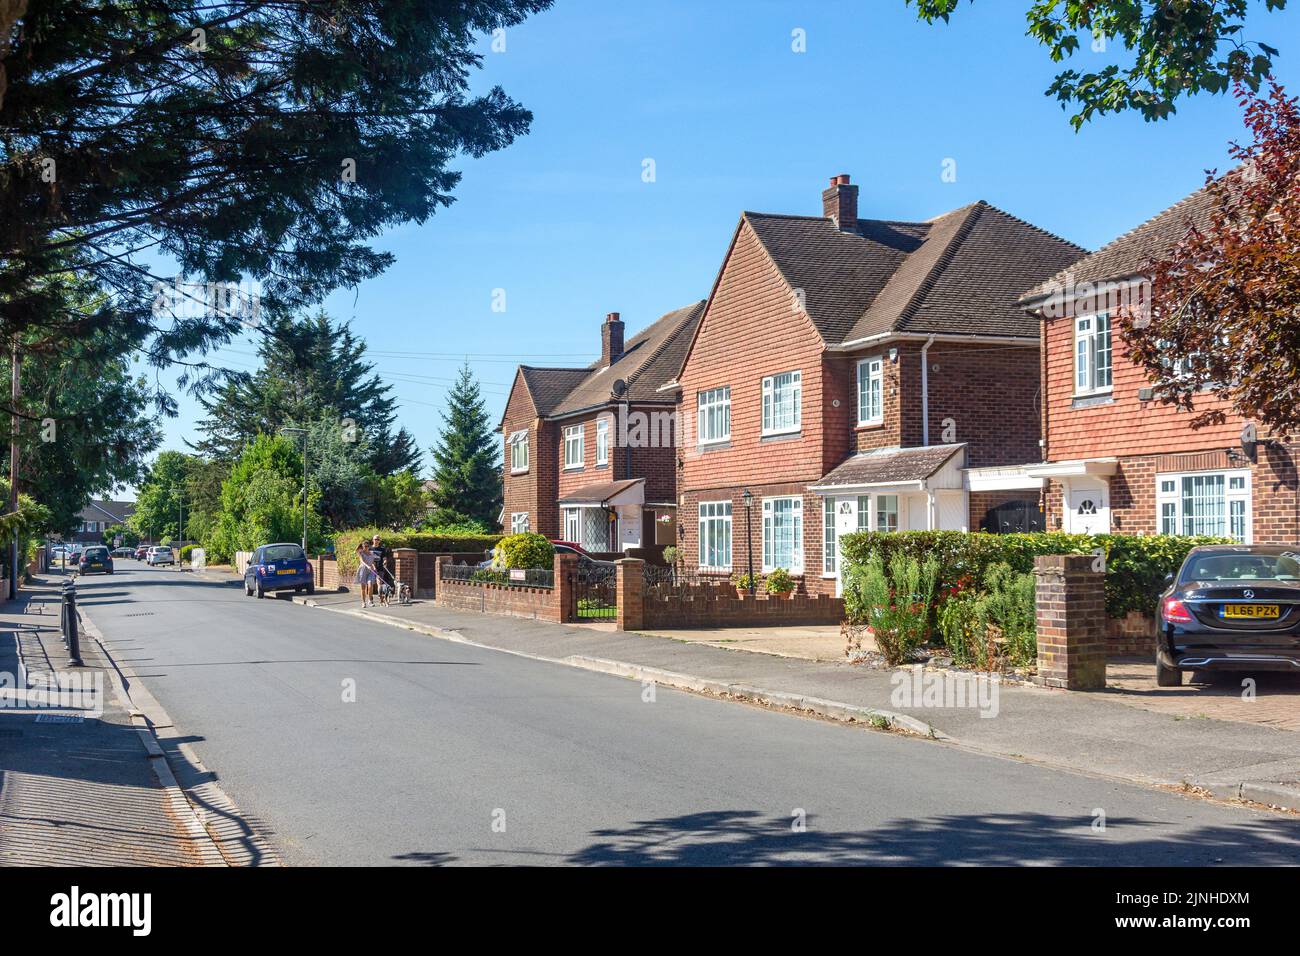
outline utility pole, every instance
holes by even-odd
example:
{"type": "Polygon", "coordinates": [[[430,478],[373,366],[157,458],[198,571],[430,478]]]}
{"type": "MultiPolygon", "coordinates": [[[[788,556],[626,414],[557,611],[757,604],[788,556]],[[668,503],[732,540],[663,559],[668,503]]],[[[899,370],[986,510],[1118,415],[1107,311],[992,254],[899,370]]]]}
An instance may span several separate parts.
{"type": "MultiPolygon", "coordinates": [[[[18,405],[21,392],[18,340],[16,332],[12,340],[11,358],[11,404],[10,481],[9,512],[14,515],[18,509],[19,494],[18,483],[19,458],[18,435],[19,430],[18,405]]],[[[15,525],[10,545],[10,574],[8,598],[13,601],[17,596],[18,558],[18,541],[19,531],[15,525]]]]}

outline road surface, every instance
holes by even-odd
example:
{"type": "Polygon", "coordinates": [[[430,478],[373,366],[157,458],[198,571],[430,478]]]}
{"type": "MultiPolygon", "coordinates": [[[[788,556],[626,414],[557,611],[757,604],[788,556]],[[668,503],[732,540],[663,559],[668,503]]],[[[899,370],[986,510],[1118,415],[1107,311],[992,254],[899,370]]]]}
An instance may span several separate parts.
{"type": "Polygon", "coordinates": [[[247,598],[240,587],[124,560],[115,575],[79,579],[79,603],[168,713],[219,783],[290,864],[763,864],[782,863],[1228,865],[1300,864],[1300,821],[968,752],[938,743],[809,719],[659,688],[651,695],[637,682],[453,643],[280,599],[247,598]]]}

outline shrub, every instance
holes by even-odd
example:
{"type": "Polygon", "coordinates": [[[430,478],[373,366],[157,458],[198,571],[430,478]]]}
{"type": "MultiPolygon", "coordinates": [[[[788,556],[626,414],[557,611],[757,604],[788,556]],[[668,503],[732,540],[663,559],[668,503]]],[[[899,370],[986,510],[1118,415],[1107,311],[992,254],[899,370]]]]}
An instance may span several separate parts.
{"type": "Polygon", "coordinates": [[[191,555],[196,545],[185,545],[180,549],[179,556],[179,560],[182,562],[189,562],[191,558],[191,555]]]}
{"type": "Polygon", "coordinates": [[[479,569],[470,574],[470,580],[475,582],[492,584],[505,585],[510,584],[508,572],[503,571],[499,571],[488,569],[479,569]]]}
{"type": "Polygon", "coordinates": [[[675,546],[670,545],[663,548],[663,561],[670,567],[675,567],[681,559],[682,555],[680,549],[675,546]]]}
{"type": "Polygon", "coordinates": [[[954,663],[960,666],[984,669],[988,666],[991,655],[987,624],[987,603],[984,596],[971,589],[953,594],[941,603],[937,613],[937,627],[954,663]]]}
{"type": "Polygon", "coordinates": [[[551,542],[541,534],[533,532],[525,532],[506,536],[500,540],[499,546],[504,565],[508,569],[553,568],[555,549],[551,542]]]}
{"type": "Polygon", "coordinates": [[[1121,617],[1133,609],[1152,614],[1166,575],[1176,571],[1193,546],[1228,542],[1223,538],[1152,535],[1090,535],[1047,532],[1016,534],[971,533],[955,531],[910,531],[906,532],[856,532],[840,538],[846,569],[855,565],[864,566],[871,555],[878,554],[887,565],[898,553],[920,559],[933,555],[939,562],[939,587],[950,589],[966,578],[977,587],[986,590],[989,567],[1002,562],[1018,573],[1031,573],[1036,555],[1090,552],[1102,547],[1106,556],[1107,572],[1105,581],[1107,610],[1112,617],[1121,617]]]}
{"type": "Polygon", "coordinates": [[[757,588],[763,584],[759,575],[752,575],[746,571],[732,576],[731,581],[736,588],[743,591],[748,592],[751,587],[757,588]]]}
{"type": "Polygon", "coordinates": [[[880,554],[872,554],[864,566],[855,564],[848,569],[844,590],[846,615],[851,623],[869,625],[878,648],[890,665],[902,664],[911,658],[914,650],[928,639],[931,614],[939,565],[935,557],[920,559],[903,554],[894,555],[887,566],[880,554]]]}
{"type": "Polygon", "coordinates": [[[769,573],[763,584],[764,589],[768,594],[783,595],[791,593],[796,588],[796,583],[787,570],[782,568],[777,568],[769,573]]]}
{"type": "Polygon", "coordinates": [[[422,553],[446,554],[451,553],[487,553],[501,540],[501,535],[441,535],[408,530],[400,532],[370,527],[349,530],[336,535],[334,543],[339,573],[346,576],[354,575],[357,568],[356,545],[363,540],[370,540],[373,535],[378,533],[384,546],[391,548],[410,548],[422,553]]]}

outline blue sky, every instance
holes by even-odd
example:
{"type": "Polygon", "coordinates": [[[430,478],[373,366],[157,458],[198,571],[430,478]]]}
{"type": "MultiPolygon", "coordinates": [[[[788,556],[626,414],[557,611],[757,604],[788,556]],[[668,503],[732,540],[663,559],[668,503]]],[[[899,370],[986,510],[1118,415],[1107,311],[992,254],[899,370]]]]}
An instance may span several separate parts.
{"type": "MultiPolygon", "coordinates": [[[[860,187],[860,216],[920,220],[980,199],[1092,249],[1198,188],[1206,167],[1226,165],[1226,143],[1242,134],[1239,112],[1232,98],[1203,96],[1181,102],[1175,118],[1155,125],[1129,114],[1101,117],[1076,134],[1058,103],[1042,94],[1059,68],[1023,29],[1028,0],[986,0],[960,9],[949,26],[921,24],[902,0],[802,3],[767,0],[633,3],[559,0],[553,9],[506,33],[504,53],[491,52],[487,37],[478,89],[498,84],[535,113],[532,132],[501,153],[458,164],[464,173],[455,204],[423,224],[393,230],[376,243],[398,259],[386,274],[328,299],[331,315],[351,320],[401,403],[400,418],[426,451],[436,439],[447,386],[466,357],[479,378],[492,414],[499,417],[516,364],[581,365],[595,357],[604,313],[620,311],[631,333],[665,312],[707,296],[741,210],[820,215],[820,192],[834,173],[849,173],[860,187]],[[804,30],[806,53],[792,51],[794,30],[804,30]],[[941,179],[945,160],[955,160],[956,182],[941,179]],[[495,289],[505,290],[505,312],[491,309],[495,289]],[[644,160],[654,160],[655,182],[642,181],[644,160]]],[[[1300,71],[1287,37],[1300,37],[1300,10],[1266,15],[1260,7],[1245,32],[1282,49],[1279,80],[1300,91],[1300,71]]],[[[195,437],[198,405],[185,398],[180,417],[163,422],[166,449],[195,437]]],[[[240,341],[215,356],[223,365],[254,368],[253,343],[240,341]]],[[[1093,53],[1086,43],[1075,59],[1080,69],[1093,69],[1117,52],[1093,53]]]]}

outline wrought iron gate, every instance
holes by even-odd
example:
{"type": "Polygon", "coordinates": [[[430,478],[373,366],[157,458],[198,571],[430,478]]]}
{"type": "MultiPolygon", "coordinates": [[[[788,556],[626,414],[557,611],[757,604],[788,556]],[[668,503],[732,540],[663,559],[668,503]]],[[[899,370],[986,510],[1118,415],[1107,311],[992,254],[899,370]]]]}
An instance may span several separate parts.
{"type": "Polygon", "coordinates": [[[577,570],[575,581],[576,617],[581,620],[615,619],[617,614],[617,597],[616,570],[613,566],[583,561],[577,570]]]}

